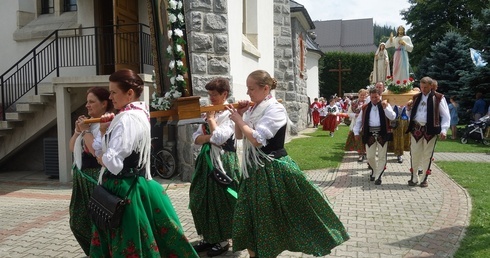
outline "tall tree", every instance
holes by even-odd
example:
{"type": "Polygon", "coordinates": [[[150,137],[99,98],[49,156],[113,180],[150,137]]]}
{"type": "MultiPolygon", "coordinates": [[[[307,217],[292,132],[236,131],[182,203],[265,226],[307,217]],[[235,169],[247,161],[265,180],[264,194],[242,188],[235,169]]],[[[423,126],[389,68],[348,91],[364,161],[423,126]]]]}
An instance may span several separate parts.
{"type": "Polygon", "coordinates": [[[410,58],[412,67],[417,67],[422,58],[428,56],[432,45],[441,40],[447,31],[452,31],[459,32],[463,35],[467,35],[471,31],[472,19],[478,19],[481,15],[482,8],[488,8],[490,4],[489,0],[408,0],[411,5],[406,11],[401,12],[404,19],[410,25],[410,29],[406,33],[411,37],[414,44],[414,49],[411,54],[410,58]]]}
{"type": "Polygon", "coordinates": [[[472,72],[474,67],[469,54],[469,39],[457,32],[450,31],[446,33],[442,39],[431,47],[431,51],[428,58],[422,61],[419,70],[425,72],[425,74],[417,74],[418,79],[424,76],[432,77],[438,81],[438,91],[443,93],[447,96],[463,96],[467,93],[467,89],[463,87],[465,83],[460,79],[466,74],[472,72]]]}

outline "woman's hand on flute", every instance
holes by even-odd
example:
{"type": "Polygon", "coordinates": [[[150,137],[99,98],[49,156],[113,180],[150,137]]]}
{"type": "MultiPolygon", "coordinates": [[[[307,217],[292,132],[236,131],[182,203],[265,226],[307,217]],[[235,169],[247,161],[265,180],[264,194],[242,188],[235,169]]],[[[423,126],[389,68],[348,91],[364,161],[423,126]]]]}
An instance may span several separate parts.
{"type": "Polygon", "coordinates": [[[239,102],[238,100],[238,105],[236,109],[240,116],[242,116],[248,109],[250,105],[250,101],[246,100],[240,100],[239,102]]]}

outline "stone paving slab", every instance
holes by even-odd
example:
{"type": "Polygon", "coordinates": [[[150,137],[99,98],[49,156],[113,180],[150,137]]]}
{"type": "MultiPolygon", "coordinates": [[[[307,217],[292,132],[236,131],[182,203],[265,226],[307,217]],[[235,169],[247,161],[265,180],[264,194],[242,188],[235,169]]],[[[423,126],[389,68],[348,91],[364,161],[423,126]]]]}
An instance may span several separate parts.
{"type": "MultiPolygon", "coordinates": [[[[351,236],[350,240],[333,250],[329,257],[451,257],[457,249],[469,222],[471,203],[468,193],[437,167],[437,160],[462,158],[466,155],[474,157],[479,155],[479,162],[488,160],[490,155],[448,154],[435,155],[435,163],[428,188],[410,187],[406,184],[409,178],[408,165],[409,154],[405,152],[403,164],[397,164],[394,156],[390,155],[382,185],[378,186],[368,180],[369,171],[365,163],[357,163],[357,154],[348,151],[338,169],[306,171],[307,176],[327,195],[330,202],[351,236]]],[[[59,184],[56,179],[47,179],[43,175],[26,172],[0,173],[0,257],[85,257],[69,228],[68,208],[71,192],[71,184],[59,184]]],[[[190,212],[187,207],[189,199],[188,194],[190,184],[166,180],[158,180],[167,190],[184,228],[187,237],[192,242],[198,239],[190,212]]],[[[220,257],[248,257],[247,251],[235,252],[230,251],[220,257]]],[[[278,257],[314,257],[310,255],[285,251],[278,257]]]]}

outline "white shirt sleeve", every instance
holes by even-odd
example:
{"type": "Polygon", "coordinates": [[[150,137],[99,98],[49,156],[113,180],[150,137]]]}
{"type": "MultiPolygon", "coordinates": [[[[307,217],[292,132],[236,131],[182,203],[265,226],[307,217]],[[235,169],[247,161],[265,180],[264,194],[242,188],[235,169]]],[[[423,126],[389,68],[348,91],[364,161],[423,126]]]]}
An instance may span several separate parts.
{"type": "Polygon", "coordinates": [[[229,111],[223,111],[218,115],[216,119],[218,126],[213,132],[211,137],[210,142],[219,146],[225,143],[234,133],[235,129],[235,125],[234,123],[229,117],[230,114],[229,111]]]}
{"type": "Polygon", "coordinates": [[[200,135],[204,135],[203,126],[205,125],[200,124],[195,132],[193,133],[192,138],[192,143],[195,143],[197,137],[202,136],[200,135]]]}
{"type": "Polygon", "coordinates": [[[446,134],[448,129],[450,126],[450,115],[448,106],[447,101],[444,100],[444,96],[440,101],[439,106],[439,110],[441,118],[441,133],[446,134]]]}
{"type": "Polygon", "coordinates": [[[384,110],[386,117],[390,120],[394,120],[396,118],[396,114],[390,104],[388,104],[386,108],[384,110]]]}
{"type": "Polygon", "coordinates": [[[253,127],[253,137],[263,146],[267,146],[267,140],[273,138],[279,129],[286,125],[288,118],[286,110],[282,104],[278,103],[274,103],[269,106],[262,117],[261,117],[253,127]]]}
{"type": "MultiPolygon", "coordinates": [[[[124,143],[123,138],[123,133],[124,129],[122,123],[118,123],[111,132],[109,141],[108,140],[107,148],[105,152],[102,157],[103,164],[111,173],[116,175],[123,169],[124,165],[124,159],[131,154],[133,149],[132,146],[123,146],[124,143]]],[[[109,137],[106,133],[106,135],[103,139],[105,141],[105,137],[109,137]]],[[[126,145],[130,145],[130,143],[126,143],[126,145]]]]}
{"type": "Polygon", "coordinates": [[[358,116],[355,122],[355,124],[353,128],[353,132],[355,136],[359,135],[361,128],[362,122],[362,118],[363,112],[361,108],[361,111],[360,111],[358,116]]]}

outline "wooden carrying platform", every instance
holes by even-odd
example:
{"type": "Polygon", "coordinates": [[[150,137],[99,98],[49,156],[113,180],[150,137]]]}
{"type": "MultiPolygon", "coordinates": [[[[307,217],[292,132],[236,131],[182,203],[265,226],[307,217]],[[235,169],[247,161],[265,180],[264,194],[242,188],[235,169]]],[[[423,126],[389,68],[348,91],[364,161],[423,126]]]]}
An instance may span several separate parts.
{"type": "Polygon", "coordinates": [[[400,106],[406,106],[407,102],[412,99],[412,97],[416,94],[420,92],[418,91],[411,90],[410,92],[399,94],[392,93],[391,91],[388,91],[382,94],[382,98],[383,100],[387,100],[390,105],[393,106],[395,105],[400,106]]]}
{"type": "MultiPolygon", "coordinates": [[[[205,123],[200,114],[212,111],[221,111],[226,110],[226,107],[231,104],[222,105],[200,106],[199,96],[193,96],[189,97],[181,97],[175,100],[170,110],[154,111],[150,112],[150,118],[158,118],[162,120],[171,120],[174,124],[178,125],[194,123],[205,123]]],[[[83,123],[101,123],[100,118],[93,118],[91,119],[86,119],[83,123]]],[[[234,108],[238,108],[238,103],[232,103],[234,108]]],[[[253,102],[249,102],[250,107],[254,105],[253,102]]],[[[282,99],[277,99],[278,102],[282,103],[282,99]]]]}

